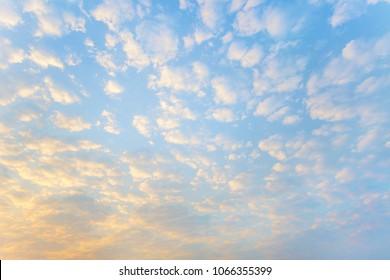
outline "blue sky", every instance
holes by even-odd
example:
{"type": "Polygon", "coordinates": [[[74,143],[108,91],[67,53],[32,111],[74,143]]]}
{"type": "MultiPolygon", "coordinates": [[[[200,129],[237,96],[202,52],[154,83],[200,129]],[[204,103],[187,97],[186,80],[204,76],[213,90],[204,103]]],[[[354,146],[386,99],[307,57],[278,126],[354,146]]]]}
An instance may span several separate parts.
{"type": "Polygon", "coordinates": [[[89,1],[0,0],[0,241],[0,259],[390,259],[390,171],[390,2],[386,0],[312,0],[304,1],[220,0],[141,1],[119,0],[89,1]]]}

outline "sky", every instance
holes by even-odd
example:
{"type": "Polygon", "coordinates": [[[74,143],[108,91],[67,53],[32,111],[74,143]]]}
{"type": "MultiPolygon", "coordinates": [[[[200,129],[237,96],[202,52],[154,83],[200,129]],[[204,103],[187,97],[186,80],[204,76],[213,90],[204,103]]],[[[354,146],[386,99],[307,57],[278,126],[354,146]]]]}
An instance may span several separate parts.
{"type": "Polygon", "coordinates": [[[0,0],[0,259],[390,259],[390,0],[305,0],[283,1],[251,0],[179,0],[165,1],[102,0],[94,1],[72,0],[0,0]]]}

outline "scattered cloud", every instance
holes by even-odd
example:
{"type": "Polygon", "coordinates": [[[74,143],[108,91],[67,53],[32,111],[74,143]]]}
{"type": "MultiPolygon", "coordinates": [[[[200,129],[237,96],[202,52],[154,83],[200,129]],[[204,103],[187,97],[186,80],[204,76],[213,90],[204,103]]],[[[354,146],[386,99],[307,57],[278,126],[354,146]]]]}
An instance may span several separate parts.
{"type": "Polygon", "coordinates": [[[68,130],[72,132],[77,132],[91,128],[91,124],[87,122],[86,122],[79,116],[75,117],[67,116],[59,112],[57,112],[53,117],[54,124],[58,127],[61,128],[68,130]]]}
{"type": "Polygon", "coordinates": [[[117,96],[117,95],[122,93],[123,92],[123,88],[116,82],[112,80],[108,80],[105,85],[104,90],[107,95],[111,97],[117,96]]]}
{"type": "Polygon", "coordinates": [[[103,110],[101,114],[104,120],[103,129],[107,132],[113,134],[120,134],[120,131],[118,127],[117,126],[115,116],[114,114],[106,110],[103,110]]]}
{"type": "Polygon", "coordinates": [[[43,50],[40,50],[34,47],[30,47],[30,50],[28,58],[43,68],[48,68],[49,66],[56,67],[61,69],[65,68],[61,60],[57,57],[55,55],[43,50]]]}
{"type": "Polygon", "coordinates": [[[132,20],[135,16],[134,8],[131,2],[122,0],[104,0],[101,4],[95,7],[91,12],[91,13],[95,20],[104,22],[108,27],[112,31],[118,31],[121,25],[127,21],[132,20]]]}
{"type": "Polygon", "coordinates": [[[21,13],[18,6],[16,5],[18,4],[13,1],[7,0],[1,0],[0,3],[1,8],[0,11],[0,25],[1,25],[8,28],[13,28],[22,23],[22,18],[21,13]]]}

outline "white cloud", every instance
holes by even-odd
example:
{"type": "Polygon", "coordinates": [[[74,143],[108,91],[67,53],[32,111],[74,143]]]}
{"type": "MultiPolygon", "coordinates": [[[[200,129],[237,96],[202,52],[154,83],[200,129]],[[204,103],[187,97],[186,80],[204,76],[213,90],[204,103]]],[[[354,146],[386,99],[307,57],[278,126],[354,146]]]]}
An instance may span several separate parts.
{"type": "Polygon", "coordinates": [[[196,120],[197,118],[196,114],[192,112],[189,108],[184,106],[182,101],[177,98],[173,96],[168,96],[164,98],[161,98],[160,102],[160,106],[164,113],[170,115],[174,116],[178,118],[190,120],[196,120]]]}
{"type": "Polygon", "coordinates": [[[87,38],[86,38],[84,42],[84,45],[91,48],[94,47],[94,43],[91,39],[87,38]]]}
{"type": "Polygon", "coordinates": [[[26,1],[24,7],[24,12],[28,12],[33,13],[36,17],[38,21],[38,29],[34,35],[38,37],[47,36],[61,36],[62,34],[63,22],[61,16],[55,11],[53,7],[47,5],[46,1],[42,0],[33,0],[29,1],[26,1]]]}
{"type": "Polygon", "coordinates": [[[180,0],[179,3],[179,8],[183,10],[187,9],[192,6],[191,5],[191,4],[190,0],[180,0]]]}
{"type": "Polygon", "coordinates": [[[123,50],[125,53],[127,57],[127,61],[126,63],[130,66],[137,68],[139,70],[149,65],[149,59],[145,52],[144,51],[134,38],[132,33],[128,31],[124,31],[119,34],[119,35],[123,44],[123,50]]]}
{"type": "Polygon", "coordinates": [[[289,107],[287,106],[285,106],[273,112],[268,116],[267,120],[271,122],[278,120],[285,116],[288,112],[289,111],[289,107]]]}
{"type": "Polygon", "coordinates": [[[289,170],[289,167],[286,165],[284,165],[278,162],[279,163],[274,164],[272,168],[274,171],[279,172],[283,172],[289,170]]]}
{"type": "Polygon", "coordinates": [[[139,133],[146,137],[150,137],[151,135],[152,130],[152,126],[150,121],[148,117],[139,115],[137,115],[133,117],[132,124],[137,130],[139,133]]]}
{"type": "Polygon", "coordinates": [[[12,47],[12,42],[8,39],[4,38],[0,38],[0,69],[4,69],[8,68],[9,64],[21,63],[25,58],[26,57],[25,52],[21,49],[12,47]]]}
{"type": "Polygon", "coordinates": [[[13,28],[18,25],[22,23],[22,19],[21,14],[16,5],[15,1],[11,0],[0,0],[0,25],[2,25],[8,28],[13,28]]]}
{"type": "Polygon", "coordinates": [[[253,184],[253,174],[246,172],[242,172],[244,173],[240,173],[231,180],[228,183],[229,188],[233,191],[241,191],[247,189],[249,189],[253,184]]]}
{"type": "Polygon", "coordinates": [[[151,62],[155,64],[162,64],[176,57],[176,54],[178,50],[178,39],[176,35],[165,23],[161,23],[152,21],[143,21],[136,29],[137,38],[142,45],[145,52],[149,57],[151,62]]]}
{"type": "Polygon", "coordinates": [[[202,21],[204,25],[213,30],[214,29],[216,28],[221,16],[220,13],[221,9],[222,9],[221,5],[221,1],[213,0],[198,0],[200,16],[202,21]]]}
{"type": "Polygon", "coordinates": [[[386,86],[390,85],[390,76],[377,77],[371,76],[370,76],[360,83],[356,88],[356,92],[366,94],[370,94],[374,93],[383,88],[386,86]]]}
{"type": "Polygon", "coordinates": [[[0,134],[7,134],[12,131],[12,128],[11,128],[3,123],[1,121],[0,123],[0,134]]]}
{"type": "Polygon", "coordinates": [[[75,117],[71,116],[67,116],[59,112],[57,112],[53,117],[54,124],[58,127],[68,130],[72,132],[77,132],[89,129],[91,128],[91,124],[87,122],[86,122],[79,116],[75,117]]]}
{"type": "Polygon", "coordinates": [[[101,114],[101,115],[104,119],[105,120],[104,127],[103,127],[106,132],[113,134],[120,134],[120,130],[117,127],[115,117],[113,113],[109,112],[110,111],[103,110],[101,114]]]}
{"type": "Polygon", "coordinates": [[[213,118],[218,121],[220,122],[224,122],[229,123],[234,121],[234,116],[232,110],[227,108],[218,108],[220,109],[215,109],[212,113],[213,118]]]}
{"type": "Polygon", "coordinates": [[[116,82],[112,80],[108,80],[105,85],[104,90],[107,95],[111,97],[117,96],[117,95],[122,93],[123,92],[123,88],[116,82]]]}
{"type": "Polygon", "coordinates": [[[68,54],[65,59],[65,62],[70,66],[75,66],[81,63],[81,59],[75,54],[68,54]]]}
{"type": "Polygon", "coordinates": [[[357,140],[357,144],[356,146],[359,152],[361,152],[365,150],[369,147],[378,139],[379,135],[378,130],[374,128],[373,128],[364,135],[359,137],[357,140]]]}
{"type": "Polygon", "coordinates": [[[101,21],[107,24],[108,28],[113,31],[118,31],[118,30],[122,23],[132,20],[134,18],[135,14],[133,6],[132,7],[131,2],[123,0],[104,0],[104,2],[96,7],[91,13],[96,20],[101,21]]]}
{"type": "Polygon", "coordinates": [[[231,3],[229,10],[230,14],[231,13],[238,11],[246,2],[246,0],[232,0],[231,3]]]}
{"type": "Polygon", "coordinates": [[[175,130],[171,130],[163,132],[163,135],[166,141],[170,143],[182,145],[199,145],[203,142],[200,138],[195,135],[187,135],[185,134],[181,131],[177,129],[173,129],[175,130]]]}
{"type": "Polygon", "coordinates": [[[249,68],[259,63],[263,55],[262,49],[258,44],[254,44],[251,49],[247,50],[249,49],[243,43],[239,42],[233,42],[229,47],[227,54],[228,59],[232,60],[236,60],[240,61],[242,67],[249,68]]]}
{"type": "Polygon", "coordinates": [[[299,89],[301,86],[302,77],[301,72],[305,69],[306,65],[306,61],[302,58],[298,58],[294,60],[288,59],[282,60],[277,57],[270,56],[265,59],[263,68],[261,73],[256,69],[254,72],[254,79],[253,84],[254,90],[256,94],[261,95],[266,92],[287,92],[299,89]]]}
{"type": "Polygon", "coordinates": [[[63,64],[61,60],[54,55],[42,50],[39,50],[33,47],[30,47],[30,53],[28,57],[31,60],[40,66],[44,68],[46,68],[49,66],[57,67],[58,68],[63,69],[63,64]]]}
{"type": "Polygon", "coordinates": [[[338,121],[343,120],[350,119],[356,116],[357,112],[352,108],[337,103],[334,99],[333,94],[329,93],[323,93],[325,94],[310,97],[306,102],[309,109],[310,114],[313,119],[318,119],[332,121],[338,121]]]}
{"type": "Polygon", "coordinates": [[[215,98],[214,99],[216,103],[229,104],[235,104],[237,100],[237,96],[235,92],[231,90],[227,80],[224,78],[220,77],[218,78],[214,78],[211,82],[211,84],[215,94],[215,98]]]}
{"type": "Polygon", "coordinates": [[[233,60],[241,60],[247,51],[247,48],[244,43],[240,42],[232,42],[229,47],[228,50],[227,55],[228,59],[233,60]]]}
{"type": "Polygon", "coordinates": [[[160,129],[164,130],[168,130],[178,128],[180,125],[179,121],[177,119],[165,117],[160,117],[158,118],[157,119],[157,124],[160,129]]]}
{"type": "Polygon", "coordinates": [[[284,161],[287,157],[283,150],[284,146],[281,136],[277,135],[272,135],[267,139],[259,141],[258,147],[263,151],[267,152],[269,155],[279,160],[280,161],[284,161]]]}
{"type": "Polygon", "coordinates": [[[112,48],[116,46],[119,42],[119,38],[116,36],[112,34],[106,34],[105,39],[105,46],[108,48],[112,48]]]}
{"type": "Polygon", "coordinates": [[[187,68],[183,68],[164,66],[159,69],[159,77],[151,76],[149,80],[148,87],[154,89],[165,88],[169,88],[175,91],[189,91],[198,93],[206,84],[209,75],[209,71],[206,65],[200,62],[193,62],[191,69],[187,68]]]}
{"type": "Polygon", "coordinates": [[[355,117],[360,117],[363,123],[381,122],[385,117],[384,115],[380,116],[380,112],[375,112],[375,109],[369,105],[365,105],[357,103],[350,103],[350,98],[341,93],[354,90],[347,88],[354,82],[364,80],[355,88],[358,93],[371,93],[386,85],[385,77],[377,77],[369,76],[379,65],[383,55],[390,54],[390,48],[381,42],[387,42],[389,35],[387,34],[376,40],[353,40],[347,43],[343,49],[340,55],[332,59],[325,67],[322,73],[312,75],[307,84],[307,88],[309,97],[306,101],[312,118],[334,121],[346,120],[355,117]],[[328,91],[331,86],[333,91],[328,91]],[[367,113],[370,112],[371,116],[367,113]]]}
{"type": "Polygon", "coordinates": [[[84,18],[79,17],[79,18],[72,14],[68,12],[65,12],[64,15],[64,21],[67,28],[74,31],[86,33],[85,24],[86,22],[84,18]]]}
{"type": "Polygon", "coordinates": [[[115,60],[113,55],[110,53],[102,51],[103,52],[97,52],[95,58],[98,64],[99,64],[104,68],[105,68],[109,75],[114,76],[115,76],[115,72],[119,71],[123,71],[126,70],[126,65],[123,65],[122,62],[118,62],[118,60],[115,60]]]}
{"type": "Polygon", "coordinates": [[[23,122],[29,122],[33,120],[38,119],[40,116],[41,115],[37,113],[32,111],[24,111],[26,112],[22,112],[18,115],[18,119],[23,122]]]}
{"type": "Polygon", "coordinates": [[[265,99],[260,103],[258,105],[255,112],[254,113],[255,116],[268,116],[272,114],[275,110],[282,106],[283,102],[282,104],[283,101],[280,96],[274,95],[271,96],[265,99]]]}
{"type": "Polygon", "coordinates": [[[263,55],[263,53],[262,49],[259,44],[254,44],[251,49],[248,50],[242,58],[241,61],[241,65],[246,68],[250,68],[254,66],[260,62],[263,55]]]}
{"type": "Polygon", "coordinates": [[[355,177],[354,173],[348,168],[343,168],[335,175],[335,179],[342,183],[346,183],[352,181],[355,177]]]}
{"type": "Polygon", "coordinates": [[[255,34],[263,30],[264,29],[264,25],[263,21],[260,17],[258,11],[254,9],[252,9],[245,11],[241,11],[237,14],[234,25],[235,30],[237,30],[240,35],[246,36],[250,36],[255,34]]]}
{"type": "Polygon", "coordinates": [[[193,37],[196,43],[199,45],[211,38],[213,38],[214,35],[210,32],[206,31],[202,29],[196,29],[193,35],[193,37]]]}
{"type": "Polygon", "coordinates": [[[330,20],[332,27],[336,27],[354,18],[358,17],[364,13],[365,13],[366,9],[366,1],[358,0],[353,1],[345,0],[338,0],[334,6],[334,10],[330,20]]]}
{"type": "Polygon", "coordinates": [[[97,144],[91,142],[87,140],[81,140],[76,144],[71,144],[63,141],[59,139],[45,137],[45,138],[34,139],[36,138],[27,139],[25,145],[27,149],[39,151],[42,155],[51,155],[68,151],[91,150],[99,149],[101,146],[97,144]]]}
{"type": "Polygon", "coordinates": [[[283,120],[283,124],[287,125],[291,125],[296,123],[300,121],[300,117],[297,115],[288,115],[290,116],[286,116],[283,120]]]}
{"type": "Polygon", "coordinates": [[[54,101],[65,105],[74,103],[80,100],[79,99],[76,95],[75,95],[60,87],[54,84],[53,80],[47,76],[44,80],[44,81],[50,93],[52,98],[54,101]]]}
{"type": "Polygon", "coordinates": [[[277,9],[270,9],[265,11],[264,18],[265,27],[268,33],[273,37],[278,37],[283,35],[287,32],[288,28],[288,23],[286,17],[281,10],[277,9]]]}

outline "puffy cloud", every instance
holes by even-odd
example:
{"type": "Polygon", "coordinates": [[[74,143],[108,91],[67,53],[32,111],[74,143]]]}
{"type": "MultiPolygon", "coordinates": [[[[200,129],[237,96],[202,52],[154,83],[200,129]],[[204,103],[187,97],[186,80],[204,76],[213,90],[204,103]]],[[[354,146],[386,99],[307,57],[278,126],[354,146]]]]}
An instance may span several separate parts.
{"type": "Polygon", "coordinates": [[[145,116],[137,115],[133,117],[132,124],[137,130],[139,133],[146,137],[151,137],[152,127],[150,120],[145,116]]]}
{"type": "Polygon", "coordinates": [[[221,19],[221,15],[220,13],[222,1],[212,0],[198,0],[199,7],[200,17],[202,21],[205,26],[212,30],[216,28],[218,23],[221,19]]]}
{"type": "Polygon", "coordinates": [[[189,0],[180,0],[179,3],[179,8],[183,10],[188,9],[191,5],[191,1],[189,0]]]}
{"type": "Polygon", "coordinates": [[[377,62],[381,60],[383,56],[390,54],[390,47],[384,47],[383,42],[388,42],[389,35],[386,34],[380,38],[375,40],[352,40],[345,45],[340,55],[330,60],[321,73],[312,75],[307,83],[307,89],[310,97],[305,101],[307,105],[312,118],[335,121],[350,119],[357,117],[361,118],[362,123],[369,123],[382,122],[385,117],[380,115],[379,111],[374,113],[376,105],[364,101],[362,104],[362,98],[386,85],[385,78],[381,77],[373,78],[372,76],[366,77],[377,68],[377,62]],[[350,103],[349,97],[341,93],[354,90],[349,88],[357,81],[360,82],[356,89],[360,94],[364,90],[366,94],[359,97],[360,102],[350,103]],[[370,116],[366,115],[368,111],[375,114],[370,116]],[[333,87],[333,91],[329,91],[329,87],[333,87]]]}
{"type": "Polygon", "coordinates": [[[358,151],[361,152],[365,150],[369,147],[378,139],[380,134],[379,135],[378,129],[374,128],[370,129],[365,135],[363,135],[357,139],[357,143],[356,146],[358,151]]]}
{"type": "Polygon", "coordinates": [[[123,92],[123,88],[116,82],[112,80],[108,80],[105,85],[104,90],[107,95],[111,97],[117,96],[117,95],[122,93],[123,92]]]}
{"type": "Polygon", "coordinates": [[[241,59],[241,65],[246,68],[250,68],[254,66],[260,62],[262,58],[263,54],[262,48],[257,44],[254,44],[251,49],[249,49],[241,59]]]}
{"type": "Polygon", "coordinates": [[[117,127],[116,120],[114,114],[108,111],[104,110],[103,110],[101,114],[101,115],[104,119],[104,127],[103,127],[106,132],[113,134],[120,134],[120,130],[117,127]]]}
{"type": "Polygon", "coordinates": [[[175,33],[164,23],[157,22],[151,21],[144,21],[139,25],[137,26],[136,31],[138,41],[141,43],[145,52],[149,57],[151,62],[155,64],[162,64],[176,57],[176,54],[178,50],[178,39],[175,33]]]}
{"type": "Polygon", "coordinates": [[[81,32],[85,33],[86,31],[85,24],[86,22],[84,18],[79,17],[79,18],[72,14],[68,12],[67,11],[64,15],[64,21],[67,28],[74,31],[81,32]]]}
{"type": "Polygon", "coordinates": [[[160,101],[160,106],[164,113],[168,115],[175,116],[182,119],[192,120],[196,120],[197,118],[196,114],[193,112],[187,107],[185,107],[182,101],[173,96],[169,96],[165,98],[163,96],[160,101]]]}
{"type": "MultiPolygon", "coordinates": [[[[115,72],[122,71],[126,70],[126,65],[123,65],[122,61],[118,61],[113,55],[113,54],[104,51],[100,52],[97,52],[95,58],[98,64],[100,64],[102,67],[106,69],[110,76],[115,76],[115,72]]],[[[133,66],[131,63],[129,65],[133,66]]]]}
{"type": "Polygon", "coordinates": [[[90,12],[96,20],[101,21],[107,24],[108,28],[113,31],[118,31],[119,27],[125,22],[133,19],[135,15],[134,9],[131,2],[122,0],[104,0],[104,2],[99,5],[90,12]]]}
{"type": "Polygon", "coordinates": [[[54,124],[58,127],[68,130],[72,132],[77,132],[91,128],[91,124],[84,121],[80,116],[76,117],[67,116],[59,112],[57,112],[53,117],[54,124]]]}
{"type": "Polygon", "coordinates": [[[19,120],[23,122],[29,122],[38,119],[40,116],[40,114],[36,112],[28,110],[21,112],[18,117],[19,120]]]}
{"type": "Polygon", "coordinates": [[[100,149],[98,148],[102,147],[98,144],[93,143],[87,140],[80,140],[74,144],[65,142],[60,139],[48,137],[40,138],[34,138],[30,135],[24,140],[25,144],[25,147],[30,150],[37,151],[43,155],[51,155],[68,151],[92,150],[100,149]]]}
{"type": "Polygon", "coordinates": [[[250,36],[255,34],[263,30],[264,29],[264,25],[263,21],[260,16],[259,12],[255,9],[250,9],[246,11],[240,11],[237,15],[235,20],[234,27],[238,32],[241,35],[246,36],[250,36]]]}
{"type": "Polygon", "coordinates": [[[6,69],[11,64],[20,63],[25,59],[26,55],[23,49],[12,47],[12,43],[9,39],[3,38],[1,39],[0,40],[0,69],[6,69]]]}
{"type": "Polygon", "coordinates": [[[62,31],[63,25],[62,18],[56,12],[52,6],[47,5],[46,1],[42,0],[32,0],[30,1],[26,1],[24,7],[24,12],[33,13],[36,17],[38,21],[38,29],[34,35],[38,37],[47,36],[62,36],[62,31]]]}
{"type": "Polygon", "coordinates": [[[229,104],[229,105],[234,104],[235,104],[237,100],[237,96],[236,94],[230,87],[227,80],[224,78],[220,77],[218,78],[214,78],[211,82],[211,84],[215,94],[215,98],[214,99],[216,103],[229,104]]]}
{"type": "Polygon", "coordinates": [[[130,66],[134,67],[140,70],[141,69],[149,65],[149,59],[147,55],[139,44],[134,38],[133,34],[129,31],[124,31],[119,34],[123,45],[123,50],[125,53],[127,57],[127,59],[126,63],[130,66]]]}
{"type": "Polygon", "coordinates": [[[35,63],[44,68],[48,68],[50,66],[56,67],[62,69],[64,67],[62,62],[59,58],[52,54],[46,51],[37,49],[33,47],[30,47],[30,52],[28,58],[34,62],[35,63]]]}
{"type": "MultiPolygon", "coordinates": [[[[279,172],[283,172],[289,170],[289,167],[286,165],[284,165],[278,162],[279,163],[274,164],[272,168],[274,171],[279,172]]],[[[300,170],[299,167],[297,171],[300,170]]]]}
{"type": "Polygon", "coordinates": [[[21,14],[15,2],[11,0],[0,0],[0,8],[1,6],[0,13],[0,25],[2,25],[8,28],[13,28],[18,25],[22,23],[22,19],[21,14]]]}
{"type": "Polygon", "coordinates": [[[296,90],[300,88],[302,79],[302,73],[306,66],[306,62],[304,58],[286,59],[282,60],[276,56],[270,56],[265,59],[263,68],[261,72],[256,69],[254,72],[254,77],[253,86],[256,93],[260,95],[266,92],[288,92],[296,90]]]}
{"type": "Polygon", "coordinates": [[[49,91],[51,96],[54,101],[65,105],[74,103],[80,100],[79,99],[76,95],[75,95],[60,87],[56,85],[55,84],[51,78],[47,77],[44,80],[45,84],[49,91]]]}
{"type": "Polygon", "coordinates": [[[180,145],[200,145],[202,142],[201,138],[195,135],[188,135],[177,129],[173,129],[173,130],[166,131],[162,133],[162,134],[167,142],[180,145]]]}
{"type": "Polygon", "coordinates": [[[189,91],[199,93],[206,84],[208,80],[209,71],[206,65],[200,62],[193,62],[191,69],[187,68],[178,68],[174,67],[164,66],[159,69],[159,77],[154,76],[150,76],[148,86],[153,89],[165,88],[169,88],[175,91],[189,91]]]}
{"type": "Polygon", "coordinates": [[[163,130],[168,130],[178,128],[180,125],[179,121],[177,119],[164,117],[160,117],[156,120],[159,128],[163,130]]]}
{"type": "Polygon", "coordinates": [[[218,108],[220,109],[215,109],[212,114],[212,117],[216,120],[220,122],[224,122],[229,123],[234,121],[234,116],[232,110],[227,108],[218,108]]]}
{"type": "Polygon", "coordinates": [[[297,115],[290,115],[286,116],[283,120],[283,124],[287,125],[291,125],[296,123],[300,121],[300,117],[297,115]]]}
{"type": "Polygon", "coordinates": [[[9,127],[3,123],[0,123],[0,134],[7,134],[12,131],[12,128],[9,127]]]}
{"type": "Polygon", "coordinates": [[[273,95],[265,99],[261,102],[258,105],[255,112],[254,113],[255,116],[268,116],[272,114],[275,110],[282,106],[282,103],[283,101],[281,97],[276,95],[273,95]]]}
{"type": "Polygon", "coordinates": [[[254,44],[249,50],[243,43],[237,42],[233,42],[229,47],[227,55],[228,59],[232,60],[236,60],[240,61],[242,67],[249,68],[254,66],[259,63],[263,55],[262,49],[258,44],[254,44]]]}
{"type": "Polygon", "coordinates": [[[336,27],[354,18],[358,17],[364,13],[366,9],[366,5],[365,1],[359,0],[356,1],[338,0],[334,6],[334,10],[330,20],[332,27],[336,27]]]}
{"type": "Polygon", "coordinates": [[[360,83],[356,88],[356,92],[364,94],[371,94],[376,92],[381,89],[382,89],[387,86],[390,85],[390,76],[377,77],[371,76],[370,76],[360,83]]]}
{"type": "Polygon", "coordinates": [[[346,183],[352,181],[355,177],[353,172],[348,168],[343,168],[335,175],[335,179],[342,183],[346,183]]]}
{"type": "Polygon", "coordinates": [[[197,28],[193,34],[191,35],[185,36],[183,39],[185,47],[185,48],[189,50],[192,49],[195,43],[199,45],[208,40],[214,37],[214,36],[211,32],[205,31],[207,30],[197,28]]]}
{"type": "Polygon", "coordinates": [[[232,1],[231,2],[231,6],[230,4],[229,12],[235,12],[239,10],[246,2],[246,0],[234,0],[232,1]]]}
{"type": "Polygon", "coordinates": [[[284,151],[283,152],[284,146],[281,136],[277,135],[272,135],[267,139],[259,141],[258,147],[263,151],[267,152],[269,155],[279,160],[280,161],[285,161],[287,157],[284,151]]]}
{"type": "Polygon", "coordinates": [[[245,54],[247,52],[247,48],[246,47],[243,43],[239,42],[232,42],[229,47],[227,55],[228,59],[233,60],[241,60],[241,59],[245,54]]]}
{"type": "Polygon", "coordinates": [[[268,33],[273,37],[278,37],[283,35],[287,32],[289,25],[287,21],[286,17],[282,11],[278,9],[270,9],[266,11],[264,15],[264,19],[265,27],[268,33]]]}
{"type": "Polygon", "coordinates": [[[248,189],[253,185],[254,178],[253,174],[246,172],[242,172],[244,173],[240,173],[231,180],[228,183],[229,188],[234,192],[241,191],[248,189]]]}

